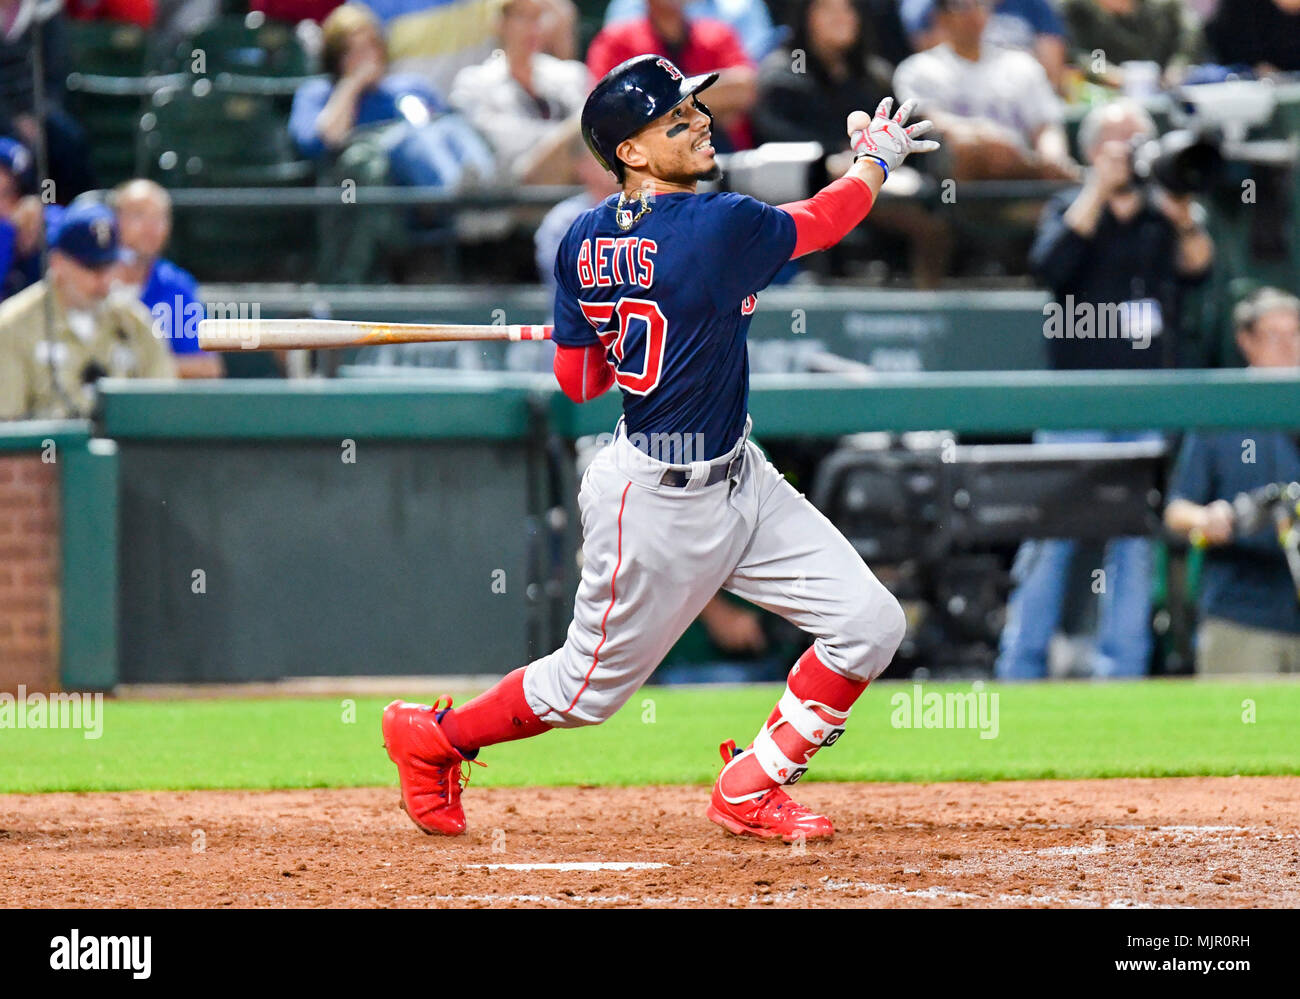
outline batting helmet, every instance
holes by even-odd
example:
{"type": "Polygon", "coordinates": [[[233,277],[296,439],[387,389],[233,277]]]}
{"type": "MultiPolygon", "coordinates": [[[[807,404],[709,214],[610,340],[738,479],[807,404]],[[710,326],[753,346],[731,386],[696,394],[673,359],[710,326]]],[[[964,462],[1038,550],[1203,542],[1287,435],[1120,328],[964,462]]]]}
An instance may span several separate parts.
{"type": "Polygon", "coordinates": [[[615,154],[618,145],[646,125],[713,84],[718,78],[717,72],[687,77],[668,59],[651,53],[627,60],[611,70],[599,81],[586,100],[581,117],[581,129],[584,140],[599,163],[623,180],[623,165],[615,154]]]}

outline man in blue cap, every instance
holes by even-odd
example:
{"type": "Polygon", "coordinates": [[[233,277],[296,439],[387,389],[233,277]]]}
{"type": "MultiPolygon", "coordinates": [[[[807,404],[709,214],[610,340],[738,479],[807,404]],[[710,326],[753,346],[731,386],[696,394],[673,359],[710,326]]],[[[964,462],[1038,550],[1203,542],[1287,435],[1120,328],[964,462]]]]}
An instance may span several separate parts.
{"type": "Polygon", "coordinates": [[[116,219],[107,207],[97,203],[73,203],[50,238],[48,276],[0,304],[0,419],[85,417],[94,411],[96,382],[103,376],[173,378],[176,368],[166,344],[153,335],[148,314],[138,302],[110,296],[114,265],[120,258],[116,219]]]}

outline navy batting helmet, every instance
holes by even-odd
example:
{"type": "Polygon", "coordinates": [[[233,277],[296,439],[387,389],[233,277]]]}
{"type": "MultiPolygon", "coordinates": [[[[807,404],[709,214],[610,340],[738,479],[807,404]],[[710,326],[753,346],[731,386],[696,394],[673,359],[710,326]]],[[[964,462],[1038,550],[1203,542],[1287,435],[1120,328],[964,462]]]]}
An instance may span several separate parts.
{"type": "Polygon", "coordinates": [[[615,154],[618,145],[646,125],[713,84],[718,78],[717,72],[687,77],[668,59],[652,54],[635,57],[616,66],[599,81],[586,100],[581,117],[582,137],[599,163],[623,180],[623,165],[615,154]]]}

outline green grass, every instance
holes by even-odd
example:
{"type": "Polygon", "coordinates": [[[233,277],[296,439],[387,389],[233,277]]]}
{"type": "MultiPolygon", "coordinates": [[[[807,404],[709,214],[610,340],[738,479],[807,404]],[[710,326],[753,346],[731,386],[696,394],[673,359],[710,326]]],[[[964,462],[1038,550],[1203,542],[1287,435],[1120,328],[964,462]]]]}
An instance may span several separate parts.
{"type": "MultiPolygon", "coordinates": [[[[807,779],[917,781],[1247,774],[1300,774],[1300,684],[1284,682],[1226,683],[1153,681],[1105,684],[1061,683],[987,687],[999,694],[997,738],[983,739],[971,728],[896,728],[890,723],[898,695],[912,696],[912,684],[873,685],[856,708],[844,739],[818,756],[807,779]],[[1252,701],[1255,721],[1242,720],[1252,701]]],[[[342,699],[105,701],[102,737],[91,741],[76,731],[0,728],[0,792],[361,786],[395,784],[395,772],[381,748],[379,718],[387,697],[355,701],[355,721],[347,721],[342,699]]],[[[483,751],[489,768],[474,768],[474,781],[483,785],[634,785],[648,783],[701,784],[712,782],[719,760],[715,746],[726,736],[747,743],[779,695],[779,686],[699,689],[652,687],[642,689],[615,718],[601,727],[564,731],[483,751]]],[[[970,692],[970,686],[930,684],[923,692],[970,692]]],[[[412,698],[431,693],[412,689],[412,698]]]]}

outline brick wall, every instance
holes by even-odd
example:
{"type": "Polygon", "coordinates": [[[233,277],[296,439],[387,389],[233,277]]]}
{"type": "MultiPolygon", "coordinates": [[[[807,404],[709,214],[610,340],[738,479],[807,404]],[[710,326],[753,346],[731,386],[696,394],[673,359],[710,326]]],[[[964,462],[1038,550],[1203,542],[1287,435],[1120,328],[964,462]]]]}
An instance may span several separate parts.
{"type": "Polygon", "coordinates": [[[38,454],[0,455],[0,690],[14,692],[19,684],[25,684],[29,691],[57,689],[59,672],[59,484],[56,464],[42,462],[38,454]]]}

